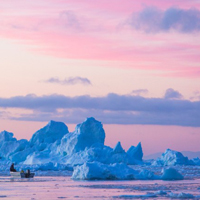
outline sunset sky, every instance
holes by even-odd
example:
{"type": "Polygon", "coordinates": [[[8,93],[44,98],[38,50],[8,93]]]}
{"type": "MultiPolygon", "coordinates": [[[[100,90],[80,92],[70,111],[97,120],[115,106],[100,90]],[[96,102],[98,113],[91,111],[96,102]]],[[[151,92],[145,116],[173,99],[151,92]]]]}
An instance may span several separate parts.
{"type": "Polygon", "coordinates": [[[176,150],[200,151],[200,14],[200,0],[140,0],[136,1],[126,0],[51,0],[45,1],[33,0],[8,0],[0,2],[0,131],[6,130],[14,133],[15,137],[29,139],[34,132],[45,125],[49,120],[62,121],[69,126],[70,131],[74,130],[75,124],[83,122],[85,118],[92,116],[103,123],[106,133],[106,144],[113,147],[120,139],[125,150],[141,141],[145,154],[157,152],[163,152],[167,147],[176,150]]]}

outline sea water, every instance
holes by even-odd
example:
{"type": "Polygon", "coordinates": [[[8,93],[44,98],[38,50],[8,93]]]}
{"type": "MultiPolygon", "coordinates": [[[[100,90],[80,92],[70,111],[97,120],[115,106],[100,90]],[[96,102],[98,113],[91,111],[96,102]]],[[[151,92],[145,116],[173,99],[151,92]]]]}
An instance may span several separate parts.
{"type": "Polygon", "coordinates": [[[42,199],[40,200],[49,199],[68,199],[75,200],[73,199],[84,200],[90,199],[99,200],[130,199],[169,199],[173,198],[184,199],[200,199],[200,179],[191,180],[175,181],[164,181],[158,180],[152,181],[141,181],[137,180],[127,181],[73,181],[70,177],[64,176],[56,176],[52,177],[46,176],[37,176],[31,179],[20,179],[12,178],[9,176],[0,176],[0,199],[11,199],[20,200],[27,199],[31,200],[42,199]]]}

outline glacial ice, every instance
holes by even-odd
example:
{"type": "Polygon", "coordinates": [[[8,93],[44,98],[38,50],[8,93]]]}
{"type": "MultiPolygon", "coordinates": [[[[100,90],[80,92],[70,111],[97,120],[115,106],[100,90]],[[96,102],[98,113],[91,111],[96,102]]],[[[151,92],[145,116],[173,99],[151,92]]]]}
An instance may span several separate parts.
{"type": "Polygon", "coordinates": [[[141,141],[136,147],[132,146],[128,149],[127,154],[131,157],[132,157],[137,160],[142,161],[143,153],[141,143],[141,141]]]}
{"type": "Polygon", "coordinates": [[[161,177],[162,180],[183,180],[184,178],[176,169],[169,167],[171,168],[164,168],[162,172],[163,172],[162,176],[161,177]]]}
{"type": "Polygon", "coordinates": [[[118,142],[114,148],[113,151],[115,153],[125,153],[125,151],[122,147],[120,142],[118,142]]]}
{"type": "Polygon", "coordinates": [[[167,149],[161,156],[161,157],[157,159],[157,160],[153,162],[153,165],[161,165],[166,166],[183,165],[194,165],[194,162],[193,161],[188,159],[188,157],[182,156],[184,155],[180,152],[169,149],[167,149]]]}
{"type": "MultiPolygon", "coordinates": [[[[21,152],[25,150],[29,145],[28,141],[24,139],[20,140],[17,140],[17,139],[13,137],[13,133],[5,131],[2,131],[0,134],[0,158],[2,159],[11,160],[15,161],[16,160],[16,156],[18,152],[21,152]]],[[[18,159],[17,160],[18,162],[18,159]]]]}
{"type": "Polygon", "coordinates": [[[128,179],[151,180],[156,180],[160,179],[167,180],[179,180],[183,178],[181,174],[174,169],[164,169],[162,175],[160,169],[159,173],[155,173],[142,167],[142,166],[149,165],[149,169],[155,166],[165,166],[188,165],[199,165],[200,162],[198,158],[190,160],[179,152],[168,149],[155,161],[151,164],[143,160],[143,152],[141,142],[136,146],[131,146],[127,152],[123,148],[119,141],[114,148],[104,145],[105,137],[105,132],[101,123],[92,117],[87,119],[82,123],[77,125],[74,132],[69,132],[67,126],[61,122],[50,121],[46,126],[34,133],[30,141],[23,139],[18,141],[11,132],[4,131],[0,133],[0,166],[0,171],[7,169],[2,165],[13,162],[21,167],[25,166],[33,169],[42,171],[49,170],[57,171],[58,170],[65,170],[74,167],[74,171],[73,178],[81,179],[82,178],[88,179],[92,178],[97,179],[128,179]],[[128,165],[141,166],[141,169],[135,170],[128,165]],[[94,171],[97,174],[93,174],[94,171]]]}
{"type": "Polygon", "coordinates": [[[181,192],[182,193],[169,193],[168,197],[175,199],[191,199],[195,198],[195,196],[189,193],[185,193],[181,192]]]}
{"type": "Polygon", "coordinates": [[[104,164],[97,162],[87,162],[80,166],[76,166],[73,173],[72,178],[72,179],[81,180],[131,180],[135,179],[133,175],[137,172],[123,163],[117,163],[109,165],[104,164]]]}
{"type": "Polygon", "coordinates": [[[85,148],[90,148],[93,144],[97,143],[104,144],[105,137],[105,133],[102,125],[101,122],[99,122],[92,117],[91,118],[87,118],[83,123],[77,125],[74,132],[67,134],[62,138],[60,147],[60,151],[64,154],[68,155],[72,155],[74,153],[85,150],[85,148]]]}
{"type": "Polygon", "coordinates": [[[152,172],[148,170],[135,170],[132,168],[123,163],[107,164],[105,164],[97,162],[87,162],[82,165],[74,167],[74,170],[72,175],[72,179],[81,180],[183,180],[183,176],[175,169],[174,168],[170,168],[164,169],[161,175],[156,175],[152,172]]]}
{"type": "Polygon", "coordinates": [[[62,122],[56,122],[51,120],[46,126],[34,133],[31,139],[30,140],[30,146],[36,146],[38,147],[40,151],[44,149],[45,149],[46,145],[52,143],[53,143],[58,140],[62,139],[63,136],[69,132],[68,129],[68,127],[62,122]]]}

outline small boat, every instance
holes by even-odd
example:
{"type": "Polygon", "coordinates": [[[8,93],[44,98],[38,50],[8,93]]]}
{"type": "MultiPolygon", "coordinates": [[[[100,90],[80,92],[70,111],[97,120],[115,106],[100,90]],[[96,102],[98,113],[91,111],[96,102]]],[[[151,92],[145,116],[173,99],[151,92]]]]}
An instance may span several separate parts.
{"type": "Polygon", "coordinates": [[[30,173],[30,174],[22,172],[23,173],[19,172],[10,172],[10,175],[14,178],[33,178],[35,174],[36,173],[30,173]]]}
{"type": "Polygon", "coordinates": [[[21,178],[34,178],[35,173],[29,173],[31,174],[25,173],[21,173],[21,178]]]}

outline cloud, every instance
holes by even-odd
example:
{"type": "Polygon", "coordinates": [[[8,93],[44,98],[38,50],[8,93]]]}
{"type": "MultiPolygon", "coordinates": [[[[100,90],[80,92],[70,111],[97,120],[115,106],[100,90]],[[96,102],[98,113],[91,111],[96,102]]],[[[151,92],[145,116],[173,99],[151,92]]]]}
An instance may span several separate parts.
{"type": "Polygon", "coordinates": [[[145,98],[140,96],[120,95],[111,93],[106,96],[102,97],[81,96],[71,97],[56,94],[52,95],[38,97],[34,95],[19,96],[8,98],[0,98],[0,107],[5,108],[17,108],[33,110],[33,114],[22,114],[18,117],[12,117],[12,119],[25,120],[40,121],[53,119],[57,120],[66,121],[69,123],[76,123],[81,121],[85,118],[91,116],[95,117],[104,123],[113,124],[146,124],[169,125],[191,126],[200,127],[200,101],[193,102],[188,100],[161,98],[145,98]]]}
{"type": "Polygon", "coordinates": [[[81,27],[80,22],[74,12],[69,10],[64,11],[60,12],[59,18],[60,22],[64,25],[65,28],[71,28],[78,29],[78,31],[81,27]]]}
{"type": "Polygon", "coordinates": [[[170,88],[166,90],[164,97],[166,99],[182,99],[183,98],[182,94],[177,91],[173,90],[175,89],[170,88]]]}
{"type": "Polygon", "coordinates": [[[196,91],[194,92],[192,97],[190,97],[190,100],[195,101],[200,101],[200,91],[196,91]]]}
{"type": "Polygon", "coordinates": [[[133,95],[137,95],[138,96],[142,94],[147,94],[148,92],[148,90],[146,89],[139,89],[137,90],[133,90],[132,93],[133,95]]]}
{"type": "Polygon", "coordinates": [[[73,77],[65,78],[64,80],[60,80],[60,79],[56,77],[52,77],[47,80],[43,82],[49,83],[53,83],[63,85],[73,85],[77,84],[88,85],[92,85],[90,80],[86,78],[80,77],[73,77]]]}
{"type": "Polygon", "coordinates": [[[143,30],[146,32],[155,32],[166,31],[175,30],[179,32],[186,33],[188,33],[200,31],[200,11],[196,9],[187,9],[187,10],[176,8],[169,8],[165,11],[157,9],[158,8],[152,7],[148,7],[146,8],[136,15],[134,14],[129,21],[129,25],[130,25],[134,28],[143,30]]]}

